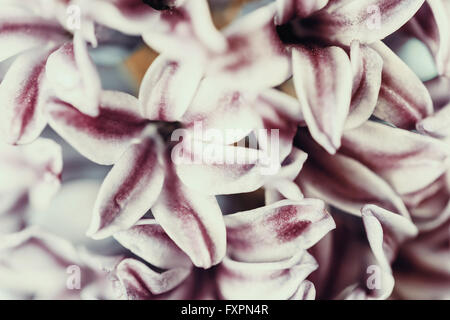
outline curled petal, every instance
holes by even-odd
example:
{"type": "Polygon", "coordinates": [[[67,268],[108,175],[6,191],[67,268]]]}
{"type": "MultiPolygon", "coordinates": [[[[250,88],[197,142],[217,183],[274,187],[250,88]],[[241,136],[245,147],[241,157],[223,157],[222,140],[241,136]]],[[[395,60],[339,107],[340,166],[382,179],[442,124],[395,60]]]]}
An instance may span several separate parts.
{"type": "Polygon", "coordinates": [[[139,141],[132,144],[118,161],[105,179],[100,190],[94,209],[94,216],[89,229],[88,234],[95,239],[104,238],[113,235],[116,231],[124,230],[130,227],[150,209],[160,194],[163,185],[164,177],[164,173],[162,167],[158,161],[159,141],[150,136],[146,136],[139,141]]]}
{"type": "Polygon", "coordinates": [[[369,243],[373,253],[381,268],[388,270],[390,270],[390,265],[396,255],[399,245],[403,243],[406,240],[416,236],[418,231],[414,224],[409,219],[374,205],[366,205],[361,211],[364,225],[369,243]]]}
{"type": "Polygon", "coordinates": [[[424,85],[408,66],[385,45],[381,41],[370,46],[383,58],[383,66],[382,79],[378,102],[374,114],[381,119],[393,124],[398,127],[406,129],[414,129],[417,122],[424,118],[432,113],[433,109],[432,101],[429,93],[424,85]]]}
{"type": "Polygon", "coordinates": [[[87,50],[86,44],[79,33],[75,33],[74,41],[66,43],[51,55],[47,61],[46,70],[46,75],[55,94],[58,98],[74,106],[84,113],[90,116],[97,116],[99,113],[99,102],[101,91],[101,85],[99,76],[87,50]]]}
{"type": "Polygon", "coordinates": [[[369,0],[365,1],[355,0],[337,0],[329,2],[327,6],[316,14],[302,22],[314,30],[317,35],[325,35],[329,40],[336,41],[348,46],[353,40],[357,40],[363,43],[371,43],[380,40],[393,33],[413,17],[422,5],[425,0],[395,0],[391,1],[381,0],[369,0]]]}
{"type": "Polygon", "coordinates": [[[306,277],[318,267],[314,258],[308,252],[304,251],[289,259],[278,262],[264,263],[248,263],[240,262],[225,258],[223,262],[219,267],[217,277],[218,288],[222,298],[236,300],[246,299],[257,300],[286,300],[294,296],[298,291],[306,277]]]}
{"type": "Polygon", "coordinates": [[[368,167],[389,182],[398,194],[406,194],[420,190],[439,178],[447,169],[450,150],[446,144],[438,140],[408,131],[392,127],[379,123],[369,121],[358,128],[346,132],[339,152],[355,159],[368,167]]]}
{"type": "Polygon", "coordinates": [[[1,124],[1,132],[6,142],[12,144],[22,144],[31,142],[38,137],[46,125],[47,121],[43,110],[46,97],[45,80],[45,64],[51,50],[33,50],[25,53],[18,57],[9,69],[0,85],[0,106],[2,111],[1,124]]]}
{"type": "Polygon", "coordinates": [[[352,96],[349,114],[345,126],[346,129],[354,128],[362,124],[370,118],[376,106],[381,85],[381,80],[383,61],[381,57],[372,49],[366,45],[362,45],[357,42],[352,42],[350,58],[353,69],[353,83],[352,96]]]}
{"type": "Polygon", "coordinates": [[[189,276],[191,272],[190,268],[178,268],[159,273],[151,269],[143,263],[133,259],[125,259],[117,266],[116,275],[120,282],[122,288],[127,299],[132,300],[173,299],[182,299],[186,297],[183,291],[183,284],[189,276]]]}
{"type": "Polygon", "coordinates": [[[135,225],[127,230],[117,232],[114,236],[122,245],[152,265],[164,269],[168,269],[180,267],[191,267],[191,261],[181,249],[170,239],[159,224],[154,220],[148,219],[141,220],[135,225]]]}
{"type": "Polygon", "coordinates": [[[437,111],[450,102],[450,78],[439,76],[425,82],[425,84],[430,94],[433,101],[434,110],[437,111]]]}
{"type": "Polygon", "coordinates": [[[294,82],[297,95],[299,99],[304,116],[313,137],[330,153],[334,154],[340,146],[340,141],[346,119],[349,111],[352,89],[352,71],[349,58],[343,49],[337,47],[317,48],[309,48],[297,46],[293,48],[292,54],[293,58],[294,82]]]}
{"type": "Polygon", "coordinates": [[[152,64],[144,77],[140,90],[139,101],[140,99],[141,114],[146,118],[151,120],[166,121],[179,121],[193,99],[198,87],[203,74],[201,66],[190,62],[179,62],[171,60],[164,56],[159,56],[152,64]]]}
{"type": "Polygon", "coordinates": [[[295,255],[302,249],[308,249],[316,243],[326,234],[335,227],[334,221],[325,209],[323,201],[312,199],[304,199],[300,201],[284,200],[271,205],[256,209],[225,216],[225,221],[227,228],[227,255],[233,259],[244,262],[267,262],[288,259],[295,255]]]}
{"type": "Polygon", "coordinates": [[[149,123],[139,115],[138,108],[138,102],[136,98],[123,92],[104,91],[101,95],[100,99],[99,114],[97,117],[91,117],[82,113],[73,106],[60,100],[54,99],[49,102],[47,107],[49,111],[49,123],[53,129],[82,154],[89,159],[99,164],[110,165],[115,163],[129,146],[133,138],[138,138],[149,123]]]}
{"type": "Polygon", "coordinates": [[[291,67],[288,53],[284,45],[279,38],[273,21],[276,11],[275,3],[272,3],[246,15],[238,19],[223,31],[226,37],[228,44],[228,50],[223,54],[214,56],[208,65],[207,75],[223,85],[235,88],[267,88],[279,85],[288,79],[291,75],[291,67]],[[266,76],[270,73],[270,77],[266,76]]]}
{"type": "Polygon", "coordinates": [[[309,158],[304,165],[296,181],[299,185],[306,196],[322,199],[341,210],[360,216],[360,210],[365,204],[370,203],[376,204],[382,207],[401,214],[405,216],[409,216],[407,209],[401,199],[395,192],[392,187],[371,170],[359,162],[349,157],[339,154],[332,156],[327,153],[316,144],[312,140],[307,134],[302,132],[299,136],[300,147],[308,153],[309,158]]]}
{"type": "Polygon", "coordinates": [[[184,251],[191,259],[195,266],[204,268],[208,268],[220,262],[225,254],[226,244],[225,226],[222,218],[222,214],[216,199],[212,196],[205,196],[194,191],[183,184],[178,177],[168,155],[166,158],[166,175],[164,185],[160,196],[155,204],[152,208],[153,215],[176,245],[184,251]]]}
{"type": "Polygon", "coordinates": [[[326,6],[329,0],[277,0],[277,14],[275,22],[279,25],[284,24],[293,18],[303,18],[307,17],[326,6]]]}

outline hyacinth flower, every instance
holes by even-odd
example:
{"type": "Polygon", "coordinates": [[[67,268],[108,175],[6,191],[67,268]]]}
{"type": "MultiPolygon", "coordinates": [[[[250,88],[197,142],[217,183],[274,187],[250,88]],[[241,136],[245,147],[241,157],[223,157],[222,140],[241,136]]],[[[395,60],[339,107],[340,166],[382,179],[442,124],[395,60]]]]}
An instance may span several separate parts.
{"type": "Polygon", "coordinates": [[[192,262],[183,250],[179,248],[154,219],[144,219],[128,230],[115,233],[115,239],[142,259],[129,258],[123,260],[117,265],[115,275],[120,283],[126,298],[131,299],[292,299],[296,300],[313,299],[315,295],[314,286],[306,279],[317,267],[316,261],[306,250],[315,244],[336,225],[321,201],[313,199],[304,199],[300,201],[281,201],[268,206],[225,216],[224,220],[227,227],[227,255],[220,264],[213,268],[206,270],[193,267],[192,262]]]}
{"type": "Polygon", "coordinates": [[[61,147],[51,140],[41,138],[31,144],[24,146],[12,146],[5,144],[0,144],[0,197],[1,201],[0,212],[0,217],[1,225],[0,232],[12,232],[20,230],[26,226],[25,215],[30,208],[43,208],[48,204],[59,188],[62,168],[62,162],[61,147]]]}
{"type": "Polygon", "coordinates": [[[98,102],[101,85],[96,69],[88,54],[86,40],[96,46],[93,21],[80,17],[79,25],[72,25],[66,11],[75,2],[49,1],[26,1],[22,2],[7,0],[1,3],[2,9],[0,16],[0,44],[2,48],[0,58],[0,62],[15,56],[13,62],[4,77],[0,85],[0,102],[3,114],[0,133],[5,141],[11,144],[22,144],[31,142],[36,139],[47,124],[45,109],[46,101],[51,97],[56,96],[70,102],[86,114],[94,115],[98,114],[98,102]]]}
{"type": "Polygon", "coordinates": [[[116,299],[118,295],[111,280],[110,273],[122,257],[105,257],[94,254],[81,247],[76,248],[68,241],[36,227],[30,227],[19,232],[0,236],[1,241],[0,248],[0,277],[1,293],[7,298],[23,299],[30,298],[38,300],[43,299],[61,300],[72,299],[116,299]]]}
{"type": "MultiPolygon", "coordinates": [[[[140,115],[138,101],[135,97],[121,92],[104,91],[101,96],[99,117],[92,117],[84,114],[66,102],[56,99],[49,102],[48,106],[49,122],[50,126],[85,157],[99,164],[106,165],[114,165],[100,189],[89,234],[96,239],[105,238],[130,227],[150,210],[165,231],[190,257],[196,266],[207,268],[219,262],[224,255],[226,242],[224,225],[220,208],[214,195],[221,194],[230,194],[253,191],[268,183],[277,190],[276,182],[292,180],[297,176],[306,157],[304,153],[296,149],[289,154],[288,161],[281,165],[278,158],[273,159],[276,171],[269,175],[262,174],[262,170],[267,166],[267,154],[261,150],[238,146],[199,141],[192,143],[188,135],[180,141],[171,137],[176,127],[174,123],[159,123],[151,122],[140,115]],[[197,187],[188,181],[194,172],[193,167],[202,172],[202,178],[197,187]],[[217,152],[222,159],[195,158],[205,154],[204,150],[217,152]],[[244,162],[224,162],[229,156],[233,157],[237,154],[242,155],[244,162]],[[199,186],[209,183],[210,190],[206,193],[198,192],[199,186]],[[191,158],[209,161],[194,162],[191,166],[191,158]]],[[[191,133],[189,128],[181,132],[191,133]]],[[[297,191],[279,190],[286,193],[297,191]]],[[[298,191],[295,197],[302,198],[298,191]]]]}
{"type": "Polygon", "coordinates": [[[450,18],[450,2],[447,0],[427,0],[416,14],[405,26],[402,30],[408,34],[422,41],[428,48],[434,57],[437,69],[439,74],[450,78],[450,26],[449,22],[450,18]]]}

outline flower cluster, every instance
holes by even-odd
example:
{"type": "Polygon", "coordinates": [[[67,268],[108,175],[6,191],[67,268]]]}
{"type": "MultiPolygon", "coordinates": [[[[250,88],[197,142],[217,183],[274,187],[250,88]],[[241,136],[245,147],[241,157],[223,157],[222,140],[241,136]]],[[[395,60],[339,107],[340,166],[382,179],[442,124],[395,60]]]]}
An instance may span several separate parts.
{"type": "Polygon", "coordinates": [[[222,0],[0,0],[0,297],[46,299],[366,299],[450,298],[450,144],[450,0],[222,0]],[[109,85],[101,63],[101,51],[112,47],[129,53],[137,48],[153,52],[135,93],[109,85]],[[418,41],[426,49],[436,74],[430,79],[420,78],[399,52],[406,41],[418,41]]]}

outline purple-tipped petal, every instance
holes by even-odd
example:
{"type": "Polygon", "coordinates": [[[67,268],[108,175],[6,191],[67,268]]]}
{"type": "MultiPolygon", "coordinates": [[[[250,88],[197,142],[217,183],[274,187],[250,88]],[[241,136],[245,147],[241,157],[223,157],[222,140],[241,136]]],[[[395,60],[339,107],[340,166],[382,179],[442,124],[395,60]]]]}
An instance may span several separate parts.
{"type": "Polygon", "coordinates": [[[350,57],[353,69],[353,83],[352,96],[349,114],[345,126],[346,130],[357,127],[362,124],[370,118],[376,106],[381,85],[381,79],[383,64],[383,60],[374,50],[367,46],[356,42],[352,42],[350,57]]]}
{"type": "Polygon", "coordinates": [[[317,48],[311,48],[296,46],[292,50],[295,89],[300,102],[304,117],[314,139],[320,143],[328,152],[334,154],[340,146],[341,137],[349,111],[352,91],[352,70],[349,58],[343,49],[337,47],[317,48]]]}
{"type": "Polygon", "coordinates": [[[139,141],[132,144],[118,161],[105,179],[99,192],[97,200],[94,208],[94,214],[88,234],[95,239],[104,238],[112,235],[116,232],[130,228],[134,224],[150,209],[157,199],[161,191],[164,180],[164,173],[161,165],[158,160],[158,153],[161,147],[159,141],[150,136],[145,136],[139,141]]]}
{"type": "Polygon", "coordinates": [[[47,49],[43,50],[32,50],[21,55],[17,58],[9,69],[0,85],[0,105],[2,112],[0,131],[5,142],[12,144],[19,144],[30,143],[38,137],[46,125],[47,121],[44,111],[44,104],[47,97],[45,75],[45,63],[52,50],[47,49]]]}
{"type": "Polygon", "coordinates": [[[217,275],[217,280],[219,292],[222,298],[229,300],[239,300],[243,299],[260,300],[286,300],[293,296],[297,293],[303,282],[307,278],[310,273],[317,269],[317,264],[314,258],[306,251],[300,249],[298,254],[290,259],[277,262],[259,263],[248,263],[240,262],[225,258],[223,262],[219,267],[217,275]]]}
{"type": "Polygon", "coordinates": [[[406,129],[414,129],[417,122],[431,114],[433,110],[432,100],[425,86],[409,67],[382,42],[378,42],[370,46],[383,58],[383,66],[382,79],[378,102],[374,114],[381,119],[393,124],[398,127],[406,129]]]}
{"type": "Polygon", "coordinates": [[[82,112],[90,116],[96,117],[99,113],[99,103],[101,91],[101,85],[98,73],[88,53],[86,44],[79,33],[75,33],[74,41],[66,43],[51,55],[47,61],[46,70],[46,75],[55,96],[60,99],[74,106],[82,112]]]}
{"type": "Polygon", "coordinates": [[[233,259],[243,262],[261,262],[278,261],[290,258],[295,255],[302,249],[307,249],[311,247],[336,226],[332,218],[326,210],[323,201],[312,199],[304,199],[300,201],[284,200],[271,205],[256,209],[225,216],[225,221],[227,228],[227,255],[233,259]]]}
{"type": "Polygon", "coordinates": [[[99,164],[110,165],[115,163],[129,146],[134,138],[139,137],[147,126],[148,122],[140,116],[138,108],[138,100],[134,97],[123,92],[104,91],[100,98],[99,116],[95,117],[91,117],[82,113],[73,106],[60,100],[54,99],[48,102],[49,123],[53,129],[82,154],[89,159],[99,164]]]}
{"type": "Polygon", "coordinates": [[[190,267],[192,264],[189,258],[168,236],[160,225],[155,220],[149,219],[141,220],[132,227],[127,230],[118,232],[114,235],[115,239],[119,241],[122,245],[152,265],[164,269],[169,269],[179,267],[190,267]]]}
{"type": "Polygon", "coordinates": [[[159,198],[152,208],[152,213],[158,222],[169,236],[191,259],[195,266],[204,268],[208,268],[220,262],[225,255],[226,243],[225,226],[223,220],[221,211],[216,199],[212,196],[206,196],[194,191],[182,183],[177,176],[169,155],[166,155],[166,174],[163,188],[159,198]]]}
{"type": "Polygon", "coordinates": [[[166,121],[179,121],[189,106],[196,92],[203,74],[201,66],[191,62],[175,61],[161,55],[152,63],[143,80],[140,89],[140,94],[139,98],[140,102],[141,114],[146,118],[151,120],[166,121]]]}

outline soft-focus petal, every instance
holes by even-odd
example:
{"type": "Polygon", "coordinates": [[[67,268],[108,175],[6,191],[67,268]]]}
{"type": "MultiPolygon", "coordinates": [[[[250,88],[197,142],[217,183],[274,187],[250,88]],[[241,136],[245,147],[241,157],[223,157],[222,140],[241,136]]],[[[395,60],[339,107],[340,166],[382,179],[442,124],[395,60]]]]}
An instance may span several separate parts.
{"type": "Polygon", "coordinates": [[[349,157],[339,154],[333,156],[329,154],[312,141],[311,137],[302,131],[298,137],[299,146],[308,154],[308,159],[304,165],[296,181],[300,186],[306,196],[325,200],[328,203],[342,210],[356,215],[360,215],[360,210],[365,204],[370,203],[376,204],[382,207],[401,214],[407,216],[409,215],[405,205],[389,184],[368,168],[359,162],[349,157]]]}
{"type": "Polygon", "coordinates": [[[45,64],[51,50],[46,49],[44,50],[35,50],[24,53],[16,59],[8,71],[0,85],[0,107],[2,112],[0,132],[7,143],[18,144],[29,143],[36,139],[40,134],[46,125],[46,117],[44,113],[44,105],[46,97],[45,64]]]}
{"type": "Polygon", "coordinates": [[[390,1],[382,0],[334,0],[329,2],[325,8],[303,22],[307,26],[314,29],[314,33],[333,41],[337,41],[345,45],[349,45],[353,40],[357,40],[363,43],[371,43],[382,39],[396,31],[410,19],[415,15],[425,0],[394,0],[390,1]]]}
{"type": "Polygon", "coordinates": [[[329,0],[277,0],[277,11],[276,22],[279,26],[287,22],[293,18],[303,18],[307,17],[326,6],[329,0]]]}
{"type": "Polygon", "coordinates": [[[346,132],[343,138],[340,153],[353,158],[365,165],[389,182],[397,193],[405,194],[417,191],[425,187],[445,173],[448,167],[448,161],[450,150],[446,144],[438,140],[408,131],[388,126],[384,124],[369,121],[358,128],[346,132]]]}
{"type": "Polygon", "coordinates": [[[123,92],[104,91],[101,96],[99,109],[100,111],[98,117],[91,117],[82,113],[73,106],[62,101],[54,99],[49,102],[47,107],[49,111],[49,123],[54,130],[83,155],[89,159],[97,163],[107,165],[114,164],[128,147],[133,139],[139,137],[148,124],[148,122],[140,116],[138,108],[138,100],[134,97],[123,92]]]}
{"type": "Polygon", "coordinates": [[[383,65],[382,80],[379,98],[374,114],[381,119],[391,123],[398,127],[406,129],[414,129],[417,122],[424,118],[432,113],[433,107],[431,97],[423,83],[403,61],[382,42],[378,42],[370,46],[383,58],[383,65]]]}
{"type": "Polygon", "coordinates": [[[129,147],[115,165],[105,179],[99,192],[97,200],[94,208],[94,214],[88,234],[95,239],[108,237],[118,231],[128,229],[140,219],[150,209],[157,199],[161,191],[164,180],[164,172],[158,158],[158,153],[161,147],[161,142],[149,135],[134,143],[129,147]]]}
{"type": "Polygon", "coordinates": [[[222,298],[230,300],[240,300],[244,299],[261,300],[286,300],[294,296],[298,291],[306,277],[318,267],[314,258],[306,251],[301,252],[290,259],[277,262],[261,263],[245,263],[236,261],[226,258],[219,267],[217,277],[218,286],[219,292],[222,298]]]}
{"type": "Polygon", "coordinates": [[[207,75],[217,81],[222,85],[229,86],[233,88],[267,88],[279,85],[288,79],[291,75],[291,68],[289,56],[287,50],[279,38],[273,21],[276,10],[275,2],[246,15],[238,19],[229,26],[223,31],[228,41],[228,50],[221,55],[214,56],[208,64],[207,75]]]}
{"type": "Polygon", "coordinates": [[[155,220],[149,219],[144,220],[141,220],[135,225],[127,230],[118,232],[114,236],[122,245],[152,265],[164,269],[169,269],[179,267],[191,267],[191,261],[181,249],[169,238],[163,229],[155,220]]]}
{"type": "Polygon", "coordinates": [[[349,58],[343,49],[337,47],[319,48],[310,48],[297,46],[293,48],[293,59],[294,81],[296,92],[299,99],[304,117],[313,137],[317,141],[329,152],[334,154],[340,145],[340,141],[346,119],[349,111],[352,91],[352,70],[349,58]]]}
{"type": "Polygon", "coordinates": [[[233,259],[243,262],[262,262],[277,261],[288,259],[297,254],[300,250],[309,248],[319,241],[322,237],[335,227],[334,221],[325,209],[324,203],[320,200],[310,199],[304,199],[300,201],[284,200],[271,205],[256,209],[225,216],[225,221],[227,228],[227,255],[233,259]]]}
{"type": "Polygon", "coordinates": [[[186,279],[190,275],[191,271],[190,268],[179,268],[173,269],[159,273],[151,269],[143,263],[134,259],[124,259],[117,267],[116,274],[120,282],[126,298],[130,300],[173,299],[180,299],[187,298],[182,289],[178,288],[186,279]]]}

